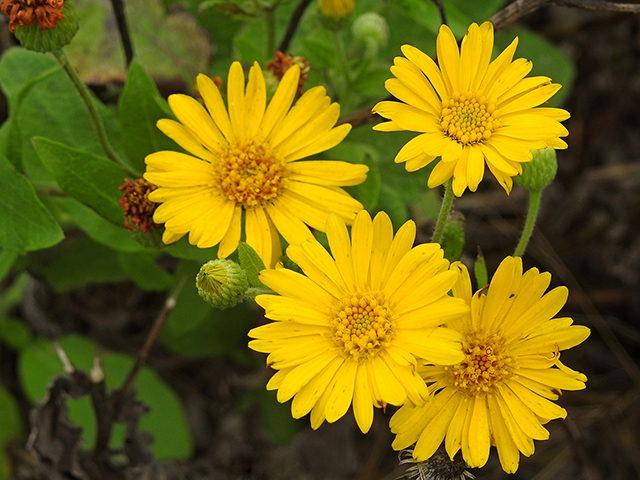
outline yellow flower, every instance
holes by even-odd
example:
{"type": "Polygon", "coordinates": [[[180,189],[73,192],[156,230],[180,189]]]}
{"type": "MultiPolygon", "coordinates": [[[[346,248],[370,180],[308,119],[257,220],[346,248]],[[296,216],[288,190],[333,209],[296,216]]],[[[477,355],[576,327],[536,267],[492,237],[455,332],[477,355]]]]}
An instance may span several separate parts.
{"type": "Polygon", "coordinates": [[[162,203],[154,213],[154,222],[165,224],[164,243],[173,243],[189,232],[189,242],[203,248],[219,245],[218,258],[225,258],[235,250],[241,237],[241,219],[244,213],[246,240],[258,253],[268,268],[281,254],[279,231],[288,243],[300,243],[312,235],[308,227],[324,231],[328,212],[335,212],[350,225],[363,206],[338,187],[356,185],[365,181],[368,166],[326,160],[298,161],[303,158],[332,148],[346,136],[352,126],[345,124],[334,127],[340,112],[339,104],[330,102],[323,87],[315,87],[304,93],[291,109],[301,71],[296,64],[285,73],[268,107],[264,75],[256,62],[250,70],[246,93],[244,71],[236,61],[230,68],[227,86],[228,113],[218,88],[208,76],[197,76],[197,85],[207,110],[196,100],[185,95],[169,96],[169,105],[180,122],[166,119],[158,121],[158,127],[193,156],[171,151],[156,152],[146,157],[146,179],[159,187],[148,196],[151,201],[162,203]]]}
{"type": "Polygon", "coordinates": [[[390,424],[392,432],[397,434],[393,444],[394,449],[404,449],[415,442],[414,457],[421,462],[431,457],[445,438],[445,450],[452,459],[459,450],[470,467],[481,467],[486,463],[491,445],[496,445],[503,471],[514,474],[519,464],[519,451],[527,457],[534,452],[534,440],[545,440],[550,434],[542,425],[553,419],[566,417],[566,411],[551,401],[559,398],[562,389],[577,390],[585,388],[586,376],[570,369],[559,361],[560,352],[583,342],[591,332],[585,326],[573,326],[571,318],[552,318],[565,304],[568,294],[566,287],[558,287],[545,294],[552,276],[532,268],[523,274],[521,258],[507,257],[498,268],[485,295],[484,288],[472,295],[470,279],[466,268],[459,262],[452,264],[451,269],[460,272],[459,280],[453,288],[453,296],[470,303],[471,313],[462,319],[447,323],[447,327],[459,331],[463,336],[464,361],[454,366],[428,365],[419,367],[419,371],[429,386],[430,392],[437,392],[432,402],[423,407],[402,407],[392,418],[390,424]]]}
{"type": "Polygon", "coordinates": [[[319,0],[319,7],[322,13],[326,15],[335,19],[339,19],[344,17],[352,12],[354,8],[354,0],[319,0]]]}
{"type": "Polygon", "coordinates": [[[462,360],[459,333],[439,325],[469,313],[469,308],[464,301],[446,295],[457,279],[457,272],[450,271],[439,244],[423,244],[412,248],[416,232],[415,224],[410,220],[401,227],[394,238],[391,221],[385,213],[379,213],[373,221],[365,210],[357,215],[350,238],[344,222],[337,215],[330,215],[327,224],[327,235],[333,258],[315,239],[287,248],[287,255],[304,270],[306,276],[286,269],[266,270],[259,275],[263,283],[281,295],[259,295],[255,301],[266,310],[265,316],[275,322],[252,329],[248,335],[255,339],[248,344],[252,349],[269,354],[266,363],[277,371],[266,386],[270,390],[278,390],[277,399],[284,403],[293,397],[292,416],[298,419],[311,411],[311,426],[316,429],[325,421],[334,422],[345,414],[352,403],[355,418],[361,430],[367,433],[373,420],[373,408],[408,403],[421,406],[428,398],[428,388],[416,371],[416,356],[431,362],[450,365],[462,360]]]}
{"type": "Polygon", "coordinates": [[[485,163],[508,194],[512,187],[512,177],[523,172],[520,163],[532,160],[531,150],[548,147],[558,149],[567,148],[566,143],[559,138],[569,134],[559,122],[571,116],[565,110],[554,108],[534,108],[545,102],[561,88],[547,77],[535,77],[525,78],[532,68],[532,62],[521,58],[512,61],[517,44],[517,38],[490,64],[493,45],[493,25],[488,21],[479,26],[475,23],[470,26],[459,50],[451,30],[445,25],[441,26],[437,40],[438,67],[432,59],[413,46],[405,45],[401,49],[406,58],[396,57],[391,71],[396,78],[388,79],[385,85],[388,91],[402,102],[384,101],[378,103],[372,111],[390,120],[373,128],[382,131],[408,131],[423,132],[404,146],[395,158],[396,163],[406,162],[406,171],[416,171],[440,157],[429,178],[428,185],[432,188],[442,184],[453,176],[453,189],[456,196],[461,196],[467,187],[474,192],[484,175],[485,163]]]}

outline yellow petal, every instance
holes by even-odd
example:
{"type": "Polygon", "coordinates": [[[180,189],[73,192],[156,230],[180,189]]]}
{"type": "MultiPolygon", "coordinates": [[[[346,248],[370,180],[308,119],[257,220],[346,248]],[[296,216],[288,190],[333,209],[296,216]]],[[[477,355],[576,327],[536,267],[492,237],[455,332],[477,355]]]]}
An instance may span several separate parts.
{"type": "Polygon", "coordinates": [[[227,142],[231,143],[235,141],[236,137],[231,125],[228,114],[218,87],[208,76],[201,74],[196,79],[198,90],[204,101],[208,111],[216,126],[224,136],[227,142]]]}
{"type": "Polygon", "coordinates": [[[239,135],[245,136],[245,99],[244,95],[245,85],[245,78],[243,68],[239,62],[233,62],[229,70],[227,88],[227,98],[229,114],[233,131],[239,135]]]}
{"type": "Polygon", "coordinates": [[[265,270],[260,273],[260,279],[264,284],[284,297],[290,297],[307,302],[317,307],[320,312],[324,313],[326,309],[333,306],[336,299],[330,295],[311,280],[301,274],[285,269],[279,270],[265,270]]]}
{"type": "Polygon", "coordinates": [[[345,223],[338,218],[335,214],[330,214],[327,221],[327,236],[332,255],[334,258],[339,272],[349,292],[356,292],[355,274],[353,269],[352,252],[351,242],[349,236],[345,223]]]}
{"type": "Polygon", "coordinates": [[[354,361],[345,361],[341,367],[334,376],[335,384],[332,389],[325,408],[325,416],[327,421],[332,423],[344,416],[352,402],[355,384],[356,375],[358,368],[358,362],[354,361]]]}
{"type": "Polygon", "coordinates": [[[300,218],[292,214],[290,210],[286,207],[286,203],[277,198],[273,203],[266,206],[267,213],[278,231],[285,239],[290,244],[299,244],[314,236],[309,229],[300,218]]]}
{"type": "Polygon", "coordinates": [[[440,69],[430,57],[415,47],[408,45],[403,45],[401,48],[403,54],[423,72],[431,83],[439,96],[441,100],[449,97],[451,91],[448,91],[440,69]]]}
{"type": "Polygon", "coordinates": [[[277,398],[280,403],[284,403],[293,397],[303,387],[323,370],[331,362],[335,359],[335,356],[325,352],[304,363],[294,367],[284,379],[277,393],[277,398]]]}
{"type": "Polygon", "coordinates": [[[472,400],[473,404],[467,439],[469,446],[469,457],[467,460],[471,467],[481,467],[485,465],[488,459],[490,447],[491,446],[488,415],[488,407],[485,396],[479,395],[472,400]]]}
{"type": "Polygon", "coordinates": [[[469,150],[469,155],[467,169],[467,181],[470,191],[475,192],[484,175],[484,168],[485,164],[484,160],[484,156],[480,147],[478,146],[472,145],[469,150]]]}
{"type": "Polygon", "coordinates": [[[209,162],[213,162],[217,161],[217,157],[201,145],[200,141],[195,138],[188,129],[178,122],[168,119],[160,119],[156,124],[159,129],[167,136],[176,142],[180,146],[192,154],[209,162]]]}
{"type": "Polygon", "coordinates": [[[262,71],[257,62],[254,63],[249,72],[249,77],[246,91],[245,104],[246,134],[248,138],[254,138],[257,134],[265,112],[267,96],[266,93],[266,85],[262,71]]]}
{"type": "Polygon", "coordinates": [[[339,356],[335,356],[326,366],[305,385],[301,389],[295,396],[292,403],[291,410],[293,418],[300,418],[311,411],[320,397],[326,392],[328,386],[345,360],[339,356]]]}
{"type": "Polygon", "coordinates": [[[234,203],[230,202],[220,202],[219,207],[208,211],[204,213],[193,222],[189,235],[189,241],[192,245],[196,245],[200,248],[208,248],[217,245],[222,239],[229,228],[234,213],[235,207],[234,203]]]}
{"type": "Polygon", "coordinates": [[[245,210],[245,222],[246,242],[253,248],[263,261],[267,269],[271,266],[274,260],[273,256],[273,237],[268,219],[263,208],[259,207],[251,208],[245,210]]]}
{"type": "Polygon", "coordinates": [[[241,235],[241,226],[242,206],[236,206],[227,231],[220,243],[218,249],[218,258],[226,258],[237,249],[241,235]]]}
{"type": "Polygon", "coordinates": [[[289,179],[301,182],[330,186],[350,186],[357,185],[365,181],[367,177],[366,175],[369,169],[366,165],[354,164],[348,162],[328,160],[318,160],[314,161],[302,161],[289,163],[287,169],[289,172],[289,179]]]}
{"type": "Polygon", "coordinates": [[[450,28],[446,25],[442,25],[439,30],[436,42],[437,58],[443,78],[449,92],[460,91],[460,57],[457,42],[450,28]]]}
{"type": "Polygon", "coordinates": [[[260,133],[263,138],[268,138],[276,124],[283,119],[290,108],[298,88],[298,82],[300,74],[300,69],[298,65],[293,65],[287,71],[281,80],[274,95],[267,108],[261,124],[260,133]]]}
{"type": "Polygon", "coordinates": [[[389,216],[384,212],[379,212],[375,217],[373,221],[373,233],[372,250],[370,264],[370,270],[371,286],[372,290],[376,290],[380,288],[380,283],[382,276],[382,272],[385,264],[386,258],[393,240],[393,227],[389,216]]]}
{"type": "Polygon", "coordinates": [[[372,424],[374,413],[372,402],[372,396],[370,389],[367,373],[367,369],[363,366],[359,364],[356,375],[353,397],[353,409],[356,422],[363,433],[367,433],[369,431],[372,424]]]}

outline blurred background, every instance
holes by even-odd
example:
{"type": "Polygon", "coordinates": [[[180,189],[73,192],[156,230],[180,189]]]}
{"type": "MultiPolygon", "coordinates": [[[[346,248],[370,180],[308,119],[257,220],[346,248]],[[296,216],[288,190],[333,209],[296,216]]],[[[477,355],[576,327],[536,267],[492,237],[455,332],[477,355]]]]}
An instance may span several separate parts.
{"type": "MultiPolygon", "coordinates": [[[[64,226],[65,239],[53,247],[17,255],[5,268],[0,286],[0,436],[0,478],[33,479],[79,478],[368,480],[398,478],[404,471],[392,449],[388,421],[394,410],[377,411],[371,433],[362,435],[350,415],[312,432],[308,418],[292,420],[288,404],[282,405],[264,387],[270,375],[263,356],[247,349],[246,331],[264,321],[259,308],[247,303],[227,311],[214,311],[198,297],[191,279],[212,253],[182,246],[142,261],[140,252],[118,237],[117,244],[95,236],[86,219],[63,198],[42,200],[64,226]],[[80,371],[90,372],[96,355],[103,360],[107,389],[120,388],[170,291],[183,276],[189,278],[135,385],[135,395],[152,410],[130,403],[131,420],[115,427],[111,447],[140,461],[133,465],[117,464],[88,476],[82,453],[94,447],[97,421],[88,395],[68,401],[70,419],[59,439],[44,440],[31,429],[30,418],[51,423],[61,411],[29,413],[50,391],[50,380],[64,371],[53,345],[57,342],[80,371]],[[66,477],[25,448],[30,432],[57,459],[72,450],[66,477]],[[127,427],[136,430],[137,444],[123,443],[127,427]],[[150,445],[151,455],[131,453],[131,449],[150,445]],[[81,425],[83,442],[78,448],[71,444],[81,425]]],[[[567,285],[571,293],[563,314],[593,330],[587,342],[562,354],[562,362],[588,376],[587,390],[566,393],[558,402],[569,412],[567,420],[550,422],[550,440],[536,443],[536,454],[523,459],[514,479],[630,480],[640,475],[640,15],[556,6],[545,6],[506,25],[496,35],[496,52],[519,36],[517,55],[534,60],[534,74],[550,76],[564,87],[551,103],[570,111],[568,150],[559,151],[557,180],[544,191],[538,224],[524,259],[525,267],[553,273],[552,286],[567,285]]],[[[425,0],[358,0],[342,34],[351,63],[362,71],[348,92],[341,86],[331,36],[321,24],[315,2],[308,6],[287,52],[303,56],[312,64],[306,85],[326,84],[332,99],[341,102],[343,117],[356,126],[346,140],[323,157],[368,163],[373,171],[365,186],[351,191],[373,213],[384,208],[398,226],[411,217],[419,224],[418,242],[430,239],[441,192],[424,190],[429,171],[408,174],[391,160],[411,135],[372,133],[371,105],[387,96],[383,84],[401,44],[410,43],[433,55],[440,17],[435,6],[425,0]],[[370,10],[379,13],[388,23],[389,38],[364,65],[366,48],[351,36],[349,21],[370,10]]],[[[125,3],[137,59],[157,85],[162,97],[178,92],[194,94],[193,81],[200,71],[224,79],[232,59],[265,65],[272,59],[263,48],[265,30],[259,3],[187,0],[132,0],[125,3]]],[[[481,247],[490,272],[515,248],[527,207],[527,192],[516,186],[509,197],[488,174],[476,193],[457,198],[454,209],[466,222],[465,263],[471,265],[481,247]]],[[[78,0],[81,28],[66,52],[82,78],[108,107],[115,110],[128,75],[110,4],[99,0],[78,0]]],[[[53,79],[25,93],[19,115],[40,119],[20,127],[20,119],[0,131],[0,136],[24,143],[43,132],[65,112],[42,109],[45,96],[60,93],[53,79]]],[[[444,0],[450,24],[459,39],[470,22],[487,20],[505,5],[502,1],[444,0]]],[[[7,73],[24,63],[7,28],[0,29],[0,81],[7,96],[0,96],[0,116],[8,118],[12,95],[7,73]]],[[[486,467],[472,471],[480,480],[505,478],[494,451],[486,467]]],[[[297,3],[278,5],[276,39],[282,38],[297,3]]],[[[27,163],[27,175],[37,184],[39,168],[27,163]]]]}

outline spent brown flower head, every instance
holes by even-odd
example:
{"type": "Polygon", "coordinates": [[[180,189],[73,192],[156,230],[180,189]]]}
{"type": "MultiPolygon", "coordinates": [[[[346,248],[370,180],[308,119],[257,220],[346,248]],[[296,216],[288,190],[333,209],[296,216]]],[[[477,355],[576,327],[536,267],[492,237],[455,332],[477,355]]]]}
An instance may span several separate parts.
{"type": "Polygon", "coordinates": [[[64,2],[63,0],[2,0],[0,6],[2,12],[10,17],[9,28],[10,32],[15,32],[16,27],[22,27],[35,24],[37,21],[39,30],[46,30],[55,27],[60,21],[64,20],[64,15],[62,9],[64,2]]]}
{"type": "Polygon", "coordinates": [[[311,68],[311,63],[301,56],[293,56],[291,53],[286,55],[279,51],[276,54],[275,59],[267,64],[266,69],[271,71],[280,81],[288,69],[292,66],[297,64],[300,68],[300,73],[298,89],[298,93],[301,94],[304,92],[302,87],[307,78],[307,75],[311,68]]]}
{"type": "Polygon", "coordinates": [[[153,221],[153,215],[158,204],[148,199],[148,194],[158,188],[143,178],[139,178],[133,182],[127,178],[119,188],[123,193],[120,200],[119,205],[123,209],[125,218],[124,225],[128,230],[136,231],[135,224],[139,229],[142,233],[150,233],[161,226],[153,221]]]}

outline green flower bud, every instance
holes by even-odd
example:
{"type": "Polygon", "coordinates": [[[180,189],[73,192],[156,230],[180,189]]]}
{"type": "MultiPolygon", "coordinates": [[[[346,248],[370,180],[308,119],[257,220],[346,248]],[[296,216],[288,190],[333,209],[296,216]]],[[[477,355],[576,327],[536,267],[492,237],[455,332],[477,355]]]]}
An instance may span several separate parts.
{"type": "Polygon", "coordinates": [[[517,183],[522,187],[530,191],[541,191],[553,182],[557,171],[557,162],[555,150],[550,148],[537,150],[532,150],[533,158],[532,162],[526,162],[521,164],[523,170],[522,175],[515,177],[517,183]]]}
{"type": "Polygon", "coordinates": [[[458,218],[450,218],[445,226],[441,244],[444,251],[444,257],[451,262],[459,260],[462,255],[462,253],[465,241],[465,221],[461,214],[458,218]]]}
{"type": "Polygon", "coordinates": [[[352,26],[352,31],[354,38],[366,46],[373,51],[376,52],[387,43],[389,36],[389,30],[386,20],[380,15],[374,12],[368,12],[358,17],[354,22],[352,26]]]}
{"type": "Polygon", "coordinates": [[[67,0],[62,7],[62,13],[64,18],[51,26],[47,26],[43,29],[44,23],[21,26],[16,27],[15,32],[15,36],[21,43],[24,48],[43,53],[49,52],[60,49],[71,42],[78,30],[79,26],[79,19],[74,6],[70,3],[67,0]]]}
{"type": "Polygon", "coordinates": [[[211,305],[220,309],[224,309],[232,307],[242,302],[249,287],[249,283],[245,272],[239,264],[227,259],[217,259],[205,263],[201,268],[196,278],[196,285],[200,296],[211,305]]]}

